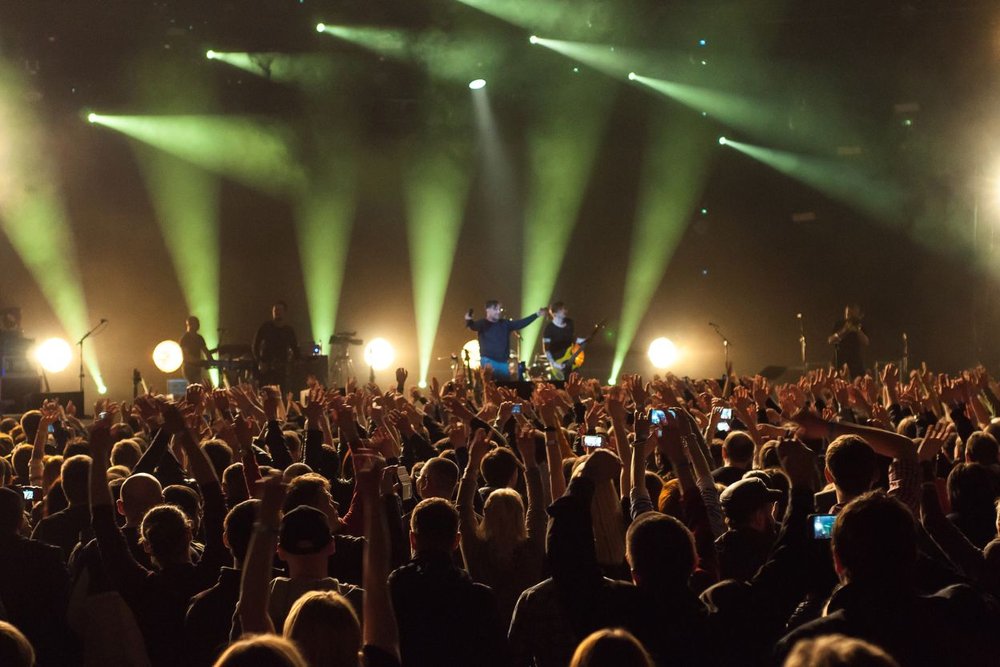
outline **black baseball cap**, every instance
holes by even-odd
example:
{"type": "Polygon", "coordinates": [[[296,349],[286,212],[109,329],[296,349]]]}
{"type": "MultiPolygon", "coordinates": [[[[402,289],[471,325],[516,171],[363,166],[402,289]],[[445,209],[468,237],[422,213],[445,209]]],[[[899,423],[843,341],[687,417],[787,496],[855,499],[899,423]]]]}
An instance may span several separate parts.
{"type": "Polygon", "coordinates": [[[731,520],[739,521],[763,505],[781,499],[784,494],[780,491],[769,488],[762,479],[755,477],[746,477],[727,487],[720,496],[720,501],[727,516],[731,520]]]}
{"type": "Polygon", "coordinates": [[[310,506],[302,505],[284,515],[281,522],[278,545],[286,552],[297,555],[308,555],[318,553],[328,546],[333,539],[326,514],[319,510],[310,506]]]}

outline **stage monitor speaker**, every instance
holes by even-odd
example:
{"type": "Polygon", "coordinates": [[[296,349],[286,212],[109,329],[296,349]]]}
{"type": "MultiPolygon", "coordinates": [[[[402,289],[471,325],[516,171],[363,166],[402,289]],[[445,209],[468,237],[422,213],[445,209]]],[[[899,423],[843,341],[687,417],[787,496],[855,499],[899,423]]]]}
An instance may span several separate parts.
{"type": "Polygon", "coordinates": [[[23,412],[30,408],[26,407],[29,396],[41,392],[41,377],[32,375],[14,376],[8,376],[0,377],[0,404],[3,412],[23,412]]]}
{"type": "Polygon", "coordinates": [[[65,407],[71,400],[77,409],[78,416],[87,413],[86,407],[83,403],[84,399],[84,395],[82,391],[71,391],[69,392],[43,392],[33,393],[26,397],[26,410],[36,409],[40,408],[44,400],[58,400],[59,404],[65,407]]]}

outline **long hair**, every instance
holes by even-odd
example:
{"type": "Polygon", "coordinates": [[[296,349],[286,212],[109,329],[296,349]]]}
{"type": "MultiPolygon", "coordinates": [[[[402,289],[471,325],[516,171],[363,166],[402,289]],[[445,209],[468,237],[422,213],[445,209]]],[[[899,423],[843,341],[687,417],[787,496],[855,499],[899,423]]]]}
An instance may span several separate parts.
{"type": "Polygon", "coordinates": [[[632,634],[620,628],[602,630],[592,633],[579,644],[571,660],[570,667],[653,667],[653,661],[645,649],[632,634]]]}
{"type": "Polygon", "coordinates": [[[492,491],[484,504],[484,518],[477,529],[478,536],[489,544],[491,553],[495,554],[502,561],[509,559],[514,549],[527,539],[524,504],[519,493],[511,489],[504,488],[492,491]]]}
{"type": "Polygon", "coordinates": [[[271,634],[247,636],[229,646],[227,650],[215,662],[214,667],[310,667],[292,642],[284,638],[271,634]]]}
{"type": "Polygon", "coordinates": [[[626,528],[621,504],[613,482],[610,480],[596,485],[595,492],[592,503],[592,523],[595,536],[597,560],[601,564],[607,566],[619,566],[625,562],[625,538],[626,528]]]}
{"type": "Polygon", "coordinates": [[[330,591],[313,591],[303,595],[293,604],[283,627],[283,635],[296,643],[310,667],[358,667],[362,638],[358,617],[351,603],[340,594],[330,591]]]}

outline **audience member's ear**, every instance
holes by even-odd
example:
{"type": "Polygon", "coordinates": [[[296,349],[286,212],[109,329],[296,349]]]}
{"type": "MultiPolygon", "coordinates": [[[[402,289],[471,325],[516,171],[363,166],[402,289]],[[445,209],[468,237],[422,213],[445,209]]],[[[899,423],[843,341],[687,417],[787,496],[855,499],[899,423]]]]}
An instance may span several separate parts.
{"type": "Polygon", "coordinates": [[[116,500],[116,508],[119,515],[124,516],[125,516],[125,513],[123,503],[121,499],[116,500]]]}

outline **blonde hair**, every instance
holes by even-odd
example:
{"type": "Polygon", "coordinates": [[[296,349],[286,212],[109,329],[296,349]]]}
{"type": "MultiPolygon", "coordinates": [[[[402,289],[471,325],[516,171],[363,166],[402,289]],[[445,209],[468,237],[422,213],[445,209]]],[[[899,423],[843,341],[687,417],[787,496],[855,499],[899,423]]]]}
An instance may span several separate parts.
{"type": "Polygon", "coordinates": [[[784,663],[785,667],[898,667],[898,663],[880,648],[867,642],[840,634],[833,634],[814,638],[804,639],[797,642],[784,663]]]}
{"type": "Polygon", "coordinates": [[[358,667],[362,638],[359,619],[351,603],[340,594],[330,591],[312,591],[301,596],[293,605],[284,623],[283,632],[284,637],[294,641],[311,667],[358,667]]]}
{"type": "Polygon", "coordinates": [[[486,501],[484,508],[484,517],[477,529],[480,538],[489,543],[495,553],[502,559],[509,558],[514,548],[527,539],[524,504],[519,493],[511,489],[504,488],[492,491],[486,501]]]}
{"type": "Polygon", "coordinates": [[[311,667],[302,656],[294,643],[282,637],[272,634],[246,636],[228,647],[226,651],[218,658],[213,667],[311,667]]]}
{"type": "Polygon", "coordinates": [[[579,644],[571,660],[570,667],[653,667],[654,663],[640,642],[629,631],[619,628],[601,630],[591,634],[579,644]]]}
{"type": "MultiPolygon", "coordinates": [[[[625,540],[626,526],[621,504],[613,481],[609,480],[605,482],[597,483],[591,506],[592,526],[595,538],[596,555],[599,563],[606,566],[618,566],[625,563],[625,540]]],[[[574,466],[574,474],[578,471],[588,457],[584,456],[579,458],[574,466]]]]}

